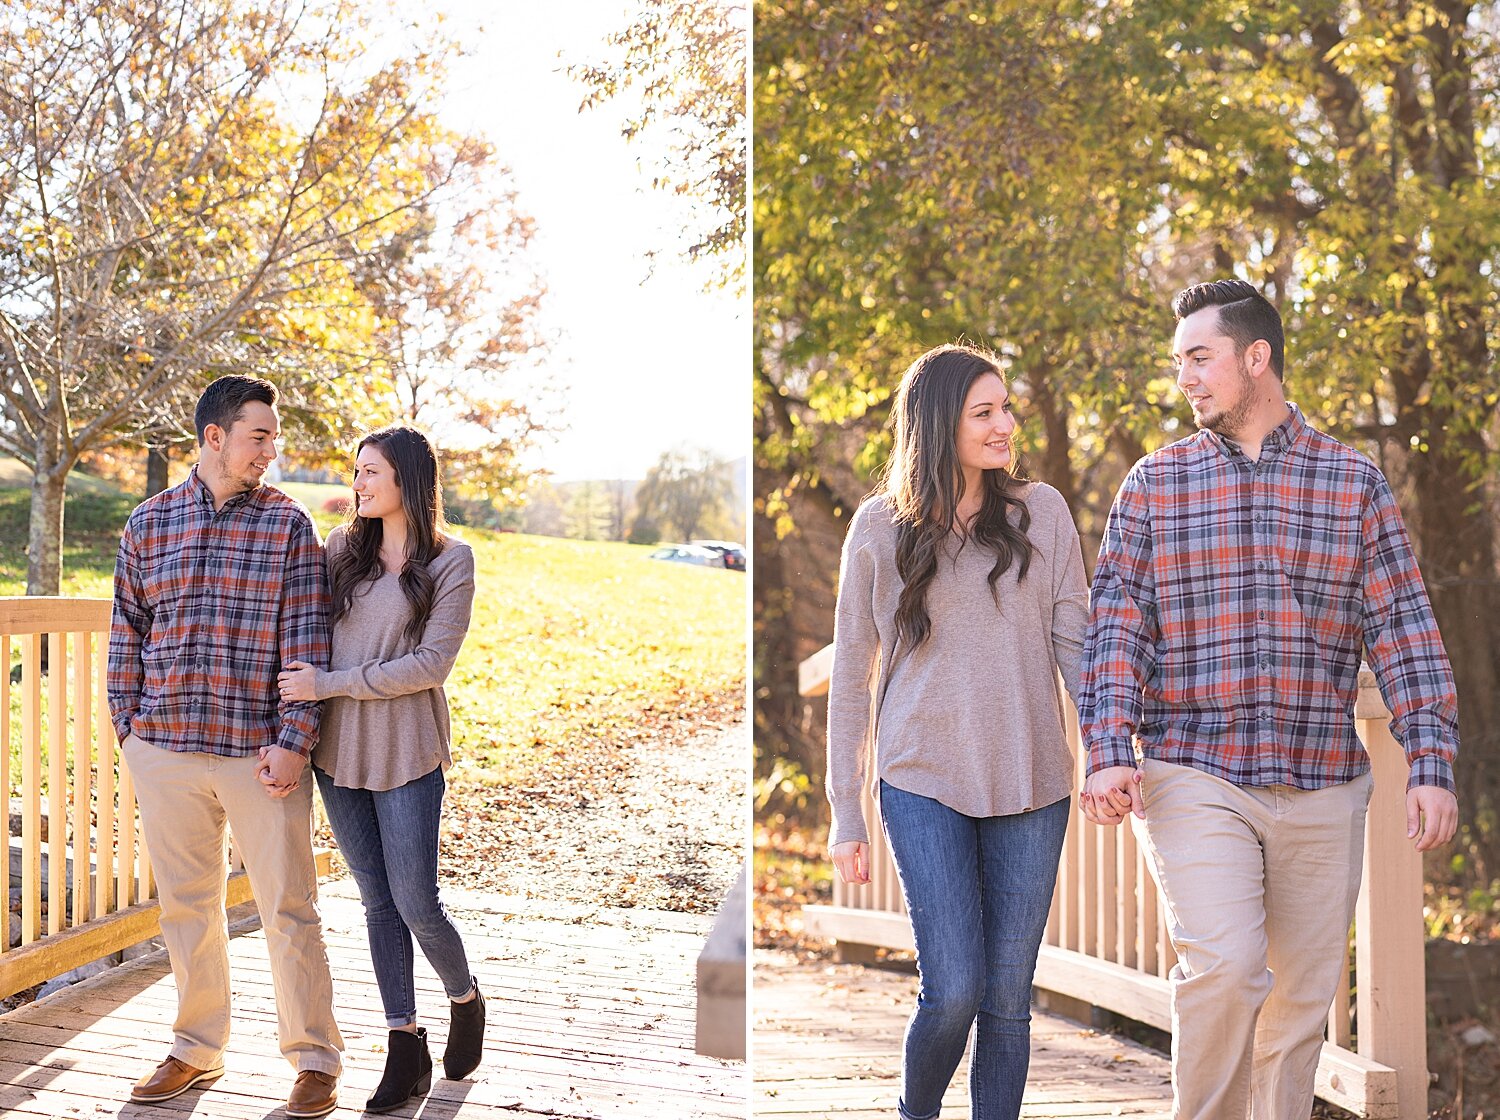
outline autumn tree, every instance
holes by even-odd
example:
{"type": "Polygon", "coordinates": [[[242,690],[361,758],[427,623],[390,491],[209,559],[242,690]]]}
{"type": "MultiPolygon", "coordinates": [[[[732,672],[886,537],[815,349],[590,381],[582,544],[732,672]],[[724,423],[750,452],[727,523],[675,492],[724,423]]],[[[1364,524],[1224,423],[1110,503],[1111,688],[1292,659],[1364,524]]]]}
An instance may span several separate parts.
{"type": "Polygon", "coordinates": [[[375,369],[391,386],[403,421],[440,433],[446,474],[457,492],[495,506],[518,506],[533,471],[522,460],[548,423],[539,392],[522,393],[518,375],[532,371],[547,344],[535,320],[544,291],[527,254],[534,223],[520,208],[514,190],[490,187],[485,168],[459,168],[439,203],[415,207],[413,221],[361,264],[355,281],[374,315],[375,369]]]}
{"type": "Polygon", "coordinates": [[[288,425],[329,444],[357,417],[366,424],[394,414],[393,401],[372,379],[377,316],[358,285],[361,268],[415,222],[455,176],[486,164],[487,148],[441,128],[423,106],[435,103],[442,65],[427,51],[376,64],[366,52],[373,28],[356,4],[168,0],[151,6],[108,0],[86,5],[39,0],[13,8],[0,30],[0,446],[33,469],[27,592],[52,594],[59,588],[64,479],[82,452],[155,432],[184,430],[189,403],[206,380],[228,371],[270,376],[285,392],[288,425]]]}
{"type": "Polygon", "coordinates": [[[570,66],[570,73],[590,90],[580,108],[583,112],[633,89],[640,105],[628,115],[623,131],[627,139],[647,136],[668,149],[668,158],[657,161],[653,184],[691,203],[694,217],[685,251],[688,258],[712,263],[715,284],[736,288],[743,286],[747,201],[746,59],[749,52],[748,13],[745,4],[731,0],[639,0],[632,24],[608,37],[609,58],[570,66]]]}

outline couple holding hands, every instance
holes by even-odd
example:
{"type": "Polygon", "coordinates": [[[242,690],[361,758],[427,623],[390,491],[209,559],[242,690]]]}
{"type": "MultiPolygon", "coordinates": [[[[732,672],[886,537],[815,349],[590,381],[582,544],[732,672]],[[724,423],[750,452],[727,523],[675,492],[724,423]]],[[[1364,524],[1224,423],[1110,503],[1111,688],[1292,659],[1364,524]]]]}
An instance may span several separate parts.
{"type": "Polygon", "coordinates": [[[343,1044],[334,1016],[332,980],[320,922],[311,838],[312,785],[315,780],[366,911],[371,956],[390,1033],[384,1075],[366,1110],[386,1112],[429,1090],[433,1068],[424,1028],[417,1026],[412,940],[421,946],[452,1003],[443,1072],[465,1078],[480,1062],[486,1009],[458,931],[442,904],[437,885],[438,833],[451,736],[443,685],[467,633],[474,591],[474,553],[445,531],[437,455],[424,434],[404,426],[375,432],[360,442],[354,473],[355,509],[323,546],[305,508],[263,480],[281,437],[275,386],[259,378],[231,375],[212,381],[196,405],[197,461],[187,480],[137,506],[124,529],[116,566],[108,680],[112,720],[133,778],[160,898],[160,920],[179,996],[170,1056],[133,1087],[133,1102],[162,1102],[221,1076],[231,1017],[225,908],[226,823],[245,865],[266,933],[282,1052],[297,1072],[285,1112],[292,1117],[320,1117],[335,1108],[343,1044]]]}
{"type": "Polygon", "coordinates": [[[1450,841],[1456,829],[1457,700],[1447,658],[1391,487],[1373,462],[1311,426],[1283,391],[1284,339],[1279,313],[1250,283],[1222,279],[1177,294],[1173,359],[1199,431],[1144,458],[1129,471],[1109,516],[1089,591],[1075,524],[1058,490],[1013,476],[1015,422],[995,357],[969,347],[941,346],[907,369],[893,400],[894,447],[881,484],[854,514],[842,555],[829,700],[827,792],[832,806],[831,856],[844,882],[868,881],[868,835],[860,793],[871,780],[913,927],[921,989],[905,1036],[900,1117],[932,1120],[973,1030],[970,1082],[973,1120],[1018,1117],[1029,1064],[1030,991],[1069,814],[1073,764],[1066,742],[1058,674],[1079,708],[1087,762],[1081,809],[1097,825],[1131,820],[1159,889],[1178,962],[1172,972],[1174,1118],[1300,1120],[1310,1115],[1318,1059],[1359,889],[1371,771],[1352,719],[1362,651],[1373,667],[1410,766],[1407,833],[1421,852],[1450,841]]]}

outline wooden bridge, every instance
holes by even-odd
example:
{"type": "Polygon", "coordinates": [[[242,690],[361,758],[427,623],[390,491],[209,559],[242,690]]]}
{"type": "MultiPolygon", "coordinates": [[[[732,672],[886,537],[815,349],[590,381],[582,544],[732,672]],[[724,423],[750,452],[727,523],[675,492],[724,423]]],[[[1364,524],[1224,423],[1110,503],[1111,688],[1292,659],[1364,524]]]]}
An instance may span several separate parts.
{"type": "MultiPolygon", "coordinates": [[[[760,1120],[890,1120],[899,1094],[902,1038],[916,995],[917,981],[913,972],[849,964],[797,963],[789,953],[757,953],[755,991],[753,1115],[760,1120]]],[[[1131,1120],[1170,1120],[1172,1095],[1167,1057],[1129,1041],[1083,1027],[1076,1021],[1034,1010],[1032,1026],[1032,1058],[1021,1116],[1026,1120],[1122,1117],[1131,1120]]],[[[943,1099],[943,1120],[968,1120],[970,1114],[966,1063],[961,1065],[943,1099]]]]}
{"type": "MultiPolygon", "coordinates": [[[[1355,714],[1357,731],[1372,760],[1376,787],[1368,815],[1362,884],[1354,924],[1353,952],[1342,991],[1333,1002],[1318,1072],[1317,1096],[1362,1118],[1425,1117],[1427,1095],[1425,973],[1421,858],[1405,834],[1406,761],[1388,726],[1391,717],[1369,670],[1362,671],[1355,714]]],[[[1162,1030],[1170,1030],[1169,973],[1175,959],[1152,879],[1130,828],[1097,826],[1085,821],[1075,802],[1035,981],[1041,1004],[1088,1021],[1093,1007],[1101,1007],[1162,1030]]],[[[871,882],[861,887],[835,882],[831,906],[804,909],[808,930],[835,941],[844,959],[859,959],[875,946],[911,950],[913,941],[893,862],[878,828],[871,834],[871,882]]],[[[800,664],[799,689],[807,696],[826,694],[832,658],[831,645],[800,664]]],[[[772,1006],[776,977],[761,970],[756,977],[757,1007],[772,1006]]],[[[1068,736],[1083,781],[1076,713],[1069,704],[1068,736]]],[[[866,817],[879,820],[866,790],[866,817]]],[[[768,1070],[757,1062],[757,1083],[768,1070]]],[[[1067,1115],[1109,1115],[1084,1111],[1067,1115]]]]}
{"type": "MultiPolygon", "coordinates": [[[[445,889],[445,899],[459,922],[489,1004],[484,1064],[467,1081],[434,1080],[430,1095],[397,1113],[427,1117],[685,1117],[744,1117],[749,1092],[745,1065],[695,1052],[696,973],[713,918],[503,897],[445,889]]],[[[0,741],[7,749],[6,793],[21,827],[0,867],[0,897],[18,897],[11,930],[0,929],[0,999],[151,937],[159,929],[149,854],[142,843],[129,772],[121,765],[104,691],[109,602],[39,597],[0,600],[0,741]],[[17,642],[21,656],[17,681],[9,673],[17,642]]],[[[0,1016],[0,1115],[22,1118],[203,1115],[237,1120],[279,1114],[294,1075],[276,1047],[276,1019],[266,952],[242,871],[231,876],[233,1034],[224,1074],[215,1084],[153,1107],[129,1103],[129,1087],[169,1051],[176,998],[165,951],[147,954],[0,1016]]],[[[365,941],[363,915],[352,882],[323,883],[321,907],[335,982],[336,1013],[346,1044],[342,1107],[360,1110],[380,1079],[387,1033],[365,941]]],[[[446,1040],[446,998],[419,953],[416,983],[436,1057],[446,1040]]]]}

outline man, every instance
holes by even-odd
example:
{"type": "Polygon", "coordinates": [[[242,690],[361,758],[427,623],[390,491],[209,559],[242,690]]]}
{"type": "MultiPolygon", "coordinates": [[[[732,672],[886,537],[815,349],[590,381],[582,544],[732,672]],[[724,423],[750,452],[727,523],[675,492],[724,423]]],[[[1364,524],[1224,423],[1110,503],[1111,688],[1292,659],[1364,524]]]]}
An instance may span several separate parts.
{"type": "Polygon", "coordinates": [[[1172,973],[1174,1117],[1180,1120],[1293,1120],[1309,1116],[1324,1025],[1338,982],[1359,884],[1371,775],[1353,723],[1361,649],[1366,649],[1411,768],[1407,798],[1408,834],[1422,852],[1451,840],[1458,816],[1451,768],[1457,747],[1456,702],[1452,674],[1391,488],[1373,462],[1313,428],[1283,394],[1283,331],[1277,310],[1247,282],[1226,280],[1192,286],[1175,297],[1174,363],[1200,432],[1142,459],[1127,475],[1111,511],[1095,573],[1082,705],[1088,759],[1082,808],[1095,823],[1117,823],[1129,812],[1163,897],[1178,962],[1172,973]]]}
{"type": "Polygon", "coordinates": [[[317,532],[304,508],[280,491],[261,484],[280,437],[276,387],[256,377],[226,376],[213,381],[197,404],[195,423],[201,454],[187,481],[138,505],[125,526],[116,567],[108,687],[113,722],[134,781],[160,898],[161,924],[179,994],[174,1044],[166,1061],[133,1087],[132,1101],[161,1102],[221,1075],[231,1021],[225,905],[226,821],[247,869],[266,935],[277,1007],[280,1049],[298,1073],[286,1109],[291,1117],[318,1117],[334,1109],[343,1043],[333,1017],[331,977],[318,914],[310,831],[312,783],[299,778],[319,731],[317,703],[278,703],[277,672],[289,661],[328,664],[328,590],[317,532]]]}

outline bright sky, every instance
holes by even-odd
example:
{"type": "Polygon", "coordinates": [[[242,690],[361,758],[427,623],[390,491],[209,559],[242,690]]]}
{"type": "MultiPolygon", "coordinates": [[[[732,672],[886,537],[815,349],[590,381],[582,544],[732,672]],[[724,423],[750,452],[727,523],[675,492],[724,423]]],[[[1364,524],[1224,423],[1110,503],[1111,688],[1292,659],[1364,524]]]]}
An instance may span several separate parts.
{"type": "Polygon", "coordinates": [[[537,221],[531,252],[548,289],[541,311],[543,329],[559,337],[546,359],[552,375],[564,386],[557,415],[567,430],[542,446],[534,459],[558,480],[640,478],[664,450],[683,444],[705,447],[728,460],[747,455],[750,429],[750,342],[748,299],[702,290],[709,273],[680,256],[683,203],[651,187],[653,149],[645,137],[627,145],[619,130],[627,112],[611,104],[579,114],[586,88],[563,72],[567,65],[606,58],[605,36],[630,24],[635,8],[628,0],[574,0],[551,4],[528,0],[421,0],[421,10],[449,12],[449,30],[475,49],[451,67],[453,95],[441,115],[453,126],[486,135],[512,170],[520,206],[537,221]],[[661,250],[649,279],[647,253],[661,250]]]}

